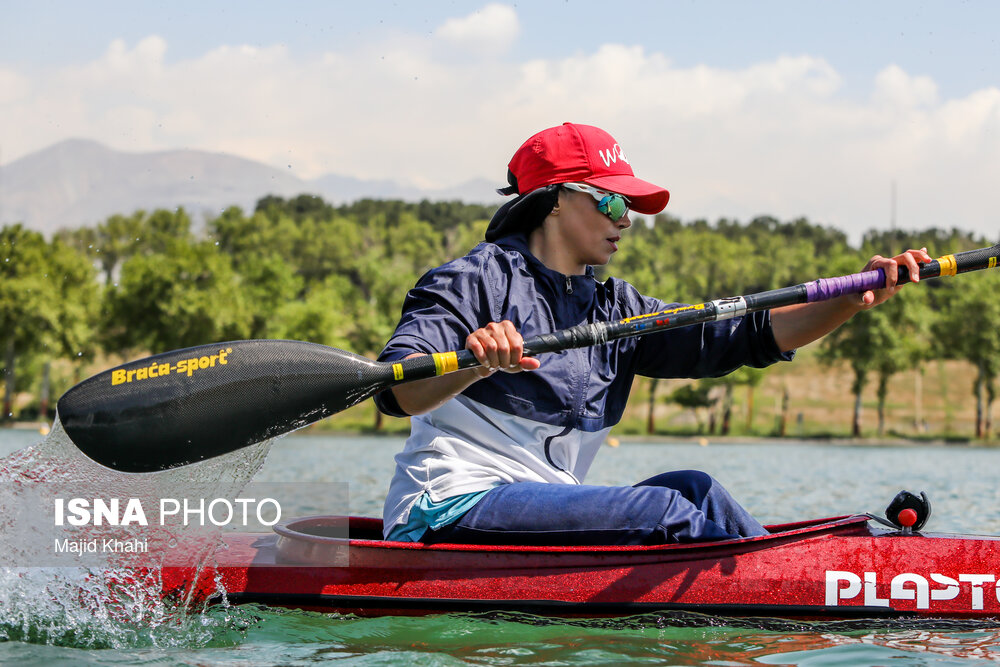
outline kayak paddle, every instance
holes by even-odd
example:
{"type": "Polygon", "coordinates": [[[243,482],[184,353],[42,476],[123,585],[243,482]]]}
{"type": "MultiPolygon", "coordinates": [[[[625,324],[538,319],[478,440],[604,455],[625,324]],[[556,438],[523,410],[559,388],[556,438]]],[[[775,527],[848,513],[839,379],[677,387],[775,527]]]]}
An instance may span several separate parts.
{"type": "MultiPolygon", "coordinates": [[[[311,343],[283,340],[248,340],[205,345],[165,353],[125,364],[91,377],[68,390],[58,401],[58,416],[68,436],[85,455],[104,466],[127,473],[153,472],[185,465],[230,452],[307,425],[355,405],[392,386],[476,366],[480,362],[467,350],[437,353],[395,362],[379,362],[342,350],[311,343]]],[[[824,300],[885,286],[885,275],[880,269],[671,309],[618,321],[584,324],[524,340],[524,356],[601,344],[613,340],[733,317],[770,308],[824,300]]],[[[920,278],[930,278],[995,267],[1000,253],[1000,244],[992,247],[948,255],[920,266],[920,278]]],[[[909,281],[908,271],[900,266],[898,283],[909,281]]]]}

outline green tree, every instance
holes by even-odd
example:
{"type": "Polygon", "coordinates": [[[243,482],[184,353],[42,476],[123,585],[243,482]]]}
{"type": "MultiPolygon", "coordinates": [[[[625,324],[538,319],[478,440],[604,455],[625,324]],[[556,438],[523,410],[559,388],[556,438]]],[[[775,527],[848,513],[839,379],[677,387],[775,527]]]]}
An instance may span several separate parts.
{"type": "Polygon", "coordinates": [[[852,419],[851,432],[853,437],[860,437],[861,433],[862,405],[862,394],[868,383],[869,373],[873,370],[878,352],[876,345],[881,336],[879,329],[880,321],[871,317],[871,311],[856,316],[823,339],[820,359],[828,365],[841,361],[847,361],[853,375],[851,390],[854,397],[854,407],[852,419]]]}
{"type": "Polygon", "coordinates": [[[95,227],[60,231],[56,236],[65,243],[75,247],[99,264],[103,273],[105,284],[111,285],[120,264],[137,252],[142,245],[147,230],[145,225],[146,213],[140,210],[128,216],[117,214],[111,216],[95,227]]]}
{"type": "Polygon", "coordinates": [[[395,222],[373,220],[368,223],[362,251],[356,255],[352,276],[357,296],[355,303],[357,309],[351,335],[352,343],[358,352],[376,354],[391,334],[399,317],[406,293],[427,270],[444,261],[438,235],[430,225],[407,213],[402,213],[395,222]]]}
{"type": "Polygon", "coordinates": [[[977,371],[972,385],[976,399],[976,438],[988,437],[987,424],[991,422],[990,418],[995,381],[1000,367],[1000,327],[996,326],[1000,319],[1000,301],[995,297],[1000,284],[1000,277],[994,271],[977,275],[963,277],[961,284],[948,285],[946,297],[937,297],[942,312],[932,328],[939,355],[944,358],[962,359],[969,362],[977,371]]]}
{"type": "Polygon", "coordinates": [[[495,207],[490,207],[474,204],[467,204],[460,201],[430,201],[425,199],[418,203],[413,211],[417,218],[429,224],[440,234],[464,225],[478,221],[489,220],[492,216],[495,207]]]}
{"type": "Polygon", "coordinates": [[[4,392],[2,420],[12,417],[13,396],[15,391],[15,373],[18,357],[38,350],[42,336],[54,329],[57,319],[47,278],[48,262],[46,243],[41,234],[26,229],[20,224],[0,228],[0,341],[2,345],[4,376],[4,392]]]}
{"type": "Polygon", "coordinates": [[[49,269],[48,274],[52,288],[52,297],[57,305],[53,330],[44,340],[50,357],[73,359],[78,372],[81,363],[92,360],[98,349],[96,330],[101,300],[101,291],[95,279],[96,272],[91,262],[83,254],[55,238],[49,245],[49,269]]]}
{"type": "Polygon", "coordinates": [[[755,404],[755,396],[756,390],[762,383],[767,373],[766,369],[761,369],[745,366],[732,373],[734,385],[746,387],[747,393],[746,420],[745,429],[747,433],[752,433],[753,427],[755,404]]]}
{"type": "Polygon", "coordinates": [[[271,216],[259,211],[247,218],[238,207],[231,207],[207,224],[210,239],[214,239],[217,246],[231,261],[248,308],[250,320],[248,335],[252,338],[262,337],[275,328],[274,322],[280,308],[303,297],[305,281],[295,261],[295,250],[301,236],[299,225],[291,218],[280,211],[271,216]]]}
{"type": "Polygon", "coordinates": [[[191,238],[191,220],[183,208],[171,211],[160,209],[148,214],[141,209],[127,216],[119,214],[112,215],[94,228],[82,228],[74,230],[61,230],[56,236],[60,241],[83,252],[101,267],[105,284],[112,285],[122,264],[134,255],[162,252],[173,240],[191,238]]]}
{"type": "Polygon", "coordinates": [[[303,235],[300,224],[296,220],[279,209],[265,208],[272,213],[265,213],[259,210],[249,217],[245,216],[240,208],[235,206],[226,209],[221,215],[207,222],[208,237],[215,240],[220,250],[230,256],[237,271],[243,271],[250,265],[265,257],[277,256],[295,265],[295,250],[303,235]]]}
{"type": "Polygon", "coordinates": [[[888,394],[889,382],[894,375],[902,370],[916,366],[920,361],[925,350],[926,309],[922,307],[924,300],[919,292],[914,295],[907,292],[920,289],[911,287],[889,301],[875,308],[858,314],[823,340],[820,359],[829,364],[846,360],[855,376],[852,385],[855,402],[851,431],[854,438],[861,435],[862,394],[873,372],[879,378],[878,391],[879,436],[884,433],[885,415],[885,404],[888,394]]]}
{"type": "Polygon", "coordinates": [[[927,301],[926,291],[919,288],[909,287],[889,301],[876,308],[878,318],[882,324],[879,331],[884,335],[893,337],[891,343],[886,343],[875,360],[874,366],[878,379],[877,393],[878,407],[878,436],[884,436],[886,428],[886,405],[892,378],[900,372],[919,367],[924,362],[930,349],[929,334],[929,310],[926,305],[927,301]]]}
{"type": "Polygon", "coordinates": [[[281,257],[273,256],[260,257],[256,262],[244,263],[238,274],[237,280],[240,286],[249,319],[247,335],[252,338],[264,337],[267,331],[272,330],[274,320],[281,317],[280,313],[287,305],[308,297],[308,294],[303,295],[303,280],[295,271],[295,267],[281,257]]]}
{"type": "Polygon", "coordinates": [[[138,349],[162,351],[192,346],[213,341],[246,338],[250,327],[250,318],[229,257],[219,252],[213,242],[177,239],[166,244],[162,252],[134,256],[123,265],[118,286],[109,290],[106,297],[105,326],[109,343],[116,349],[138,349]]]}
{"type": "Polygon", "coordinates": [[[27,230],[21,224],[0,228],[0,350],[3,354],[4,383],[3,418],[11,416],[18,358],[27,365],[35,356],[43,356],[43,365],[58,357],[78,360],[90,357],[93,351],[92,323],[97,297],[92,266],[82,255],[58,239],[49,245],[39,233],[27,230]]]}
{"type": "Polygon", "coordinates": [[[462,223],[446,232],[446,241],[444,255],[450,258],[460,257],[467,253],[483,241],[489,220],[485,218],[462,223]]]}
{"type": "Polygon", "coordinates": [[[989,244],[982,237],[954,228],[947,230],[936,228],[921,231],[897,230],[871,230],[864,235],[861,248],[869,253],[873,252],[887,256],[892,256],[910,249],[927,248],[932,257],[979,248],[989,244]]]}
{"type": "Polygon", "coordinates": [[[341,348],[350,348],[355,307],[352,303],[350,284],[345,277],[335,275],[328,278],[324,284],[313,287],[303,298],[287,301],[276,308],[274,317],[267,320],[263,335],[269,338],[281,338],[306,341],[341,348]]]}
{"type": "Polygon", "coordinates": [[[696,382],[683,385],[671,393],[668,400],[692,411],[695,416],[699,432],[703,432],[703,425],[700,410],[710,408],[715,404],[709,394],[712,389],[712,384],[703,382],[696,382]]]}
{"type": "Polygon", "coordinates": [[[751,431],[753,419],[754,391],[764,379],[767,370],[744,366],[724,376],[713,378],[706,378],[700,381],[702,385],[710,389],[714,387],[721,389],[721,402],[722,416],[720,428],[720,435],[729,435],[732,428],[732,412],[734,400],[734,388],[740,386],[747,386],[747,406],[746,433],[751,431]]]}

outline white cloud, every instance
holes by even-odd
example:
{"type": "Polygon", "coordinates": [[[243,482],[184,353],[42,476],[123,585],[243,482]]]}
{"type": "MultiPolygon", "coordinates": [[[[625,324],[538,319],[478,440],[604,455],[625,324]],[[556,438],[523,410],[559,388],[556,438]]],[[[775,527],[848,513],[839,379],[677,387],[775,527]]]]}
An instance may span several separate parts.
{"type": "MultiPolygon", "coordinates": [[[[667,52],[651,52],[637,46],[610,43],[563,58],[530,61],[475,59],[443,55],[434,41],[407,35],[354,50],[298,59],[282,46],[223,45],[197,58],[172,63],[164,59],[169,45],[154,35],[132,46],[116,40],[101,58],[78,66],[32,70],[0,67],[0,140],[4,163],[68,137],[90,137],[127,151],[186,147],[229,152],[291,169],[306,178],[332,173],[442,187],[486,177],[502,185],[511,152],[532,132],[567,120],[603,126],[620,140],[640,176],[672,189],[671,212],[686,218],[772,214],[785,219],[801,215],[857,233],[888,221],[891,181],[899,183],[898,223],[903,227],[960,226],[996,235],[995,211],[1000,207],[993,180],[1000,171],[1000,89],[986,88],[962,98],[942,99],[934,81],[888,65],[871,83],[871,95],[856,100],[844,93],[840,74],[824,59],[808,55],[782,57],[737,69],[674,65],[667,52]]],[[[444,23],[436,35],[441,39],[476,38],[498,49],[517,35],[517,17],[509,7],[489,4],[476,14],[444,23]]]]}
{"type": "Polygon", "coordinates": [[[465,49],[487,54],[507,51],[517,37],[520,29],[518,18],[514,8],[508,5],[492,3],[464,17],[447,19],[436,31],[436,35],[447,42],[465,49]]]}
{"type": "Polygon", "coordinates": [[[103,63],[114,71],[157,71],[162,65],[167,48],[166,40],[154,34],[141,40],[133,50],[129,51],[125,42],[119,39],[112,42],[105,55],[103,63]]]}
{"type": "Polygon", "coordinates": [[[876,102],[892,106],[904,108],[908,107],[931,106],[938,102],[938,89],[936,83],[928,77],[915,77],[910,75],[897,65],[890,65],[876,75],[874,98],[876,102]]]}

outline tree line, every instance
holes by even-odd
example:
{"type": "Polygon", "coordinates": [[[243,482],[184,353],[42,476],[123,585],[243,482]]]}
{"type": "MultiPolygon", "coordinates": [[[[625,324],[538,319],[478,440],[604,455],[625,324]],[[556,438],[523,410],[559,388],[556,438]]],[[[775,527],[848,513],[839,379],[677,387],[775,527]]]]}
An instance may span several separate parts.
{"type": "MultiPolygon", "coordinates": [[[[315,342],[374,356],[394,329],[405,293],[427,269],[464,254],[481,240],[493,208],[456,202],[370,200],[335,206],[309,194],[291,198],[265,197],[249,212],[230,207],[197,229],[184,209],[113,215],[95,226],[63,230],[49,239],[16,223],[0,227],[0,360],[4,381],[3,418],[28,417],[48,412],[49,401],[95,368],[148,354],[224,340],[252,338],[285,338],[315,342]],[[14,414],[13,397],[18,391],[32,394],[32,402],[14,414]]],[[[777,288],[820,277],[858,271],[873,253],[889,254],[926,245],[932,256],[989,245],[984,240],[961,230],[872,231],[853,249],[842,232],[801,219],[787,222],[761,216],[745,224],[730,220],[684,222],[662,214],[634,224],[611,266],[600,269],[631,282],[644,293],[679,302],[696,302],[777,288]]],[[[851,366],[857,403],[853,431],[860,434],[860,393],[872,382],[878,389],[882,429],[885,401],[894,375],[932,359],[964,359],[976,370],[972,391],[978,406],[977,435],[988,436],[1000,355],[995,276],[985,272],[974,279],[938,281],[924,289],[907,289],[887,304],[850,321],[822,342],[822,359],[851,366]]],[[[746,369],[721,380],[699,382],[674,392],[672,401],[695,406],[715,387],[721,387],[724,405],[736,385],[756,386],[765,372],[746,369]]],[[[650,413],[659,398],[654,380],[649,387],[650,413]]]]}
{"type": "MultiPolygon", "coordinates": [[[[753,293],[824,277],[858,272],[873,254],[895,255],[909,248],[927,248],[932,257],[991,245],[985,239],[958,229],[930,229],[919,232],[874,230],[864,234],[860,248],[851,248],[843,232],[800,220],[783,223],[769,216],[758,217],[746,225],[723,219],[712,225],[702,219],[686,224],[661,214],[652,226],[633,225],[629,241],[615,258],[615,271],[647,294],[665,295],[682,302],[700,302],[723,296],[753,293]]],[[[1000,278],[993,271],[955,280],[932,281],[918,289],[905,289],[889,302],[855,317],[827,337],[820,344],[820,358],[827,364],[845,363],[851,368],[854,402],[851,435],[861,436],[862,392],[872,383],[876,389],[879,436],[885,434],[886,406],[892,379],[904,370],[919,369],[932,360],[963,360],[976,369],[971,384],[976,403],[976,437],[988,437],[1000,358],[1000,331],[994,318],[1000,314],[1000,302],[994,297],[1000,278]]],[[[722,433],[727,431],[733,386],[747,385],[750,399],[766,371],[744,368],[722,379],[711,379],[677,389],[670,398],[687,407],[706,407],[714,403],[710,395],[715,388],[722,388],[722,433]]],[[[656,382],[650,392],[650,422],[656,382]]]]}

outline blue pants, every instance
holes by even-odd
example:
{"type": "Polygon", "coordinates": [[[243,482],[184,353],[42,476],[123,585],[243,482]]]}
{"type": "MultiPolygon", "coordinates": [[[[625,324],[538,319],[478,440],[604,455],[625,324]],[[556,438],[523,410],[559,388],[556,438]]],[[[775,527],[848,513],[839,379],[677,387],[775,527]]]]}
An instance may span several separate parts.
{"type": "Polygon", "coordinates": [[[709,475],[698,471],[677,471],[658,475],[631,487],[613,487],[525,482],[502,485],[491,490],[468,512],[455,522],[436,530],[428,530],[421,541],[428,543],[551,545],[639,545],[726,539],[767,534],[766,530],[709,475]]]}

